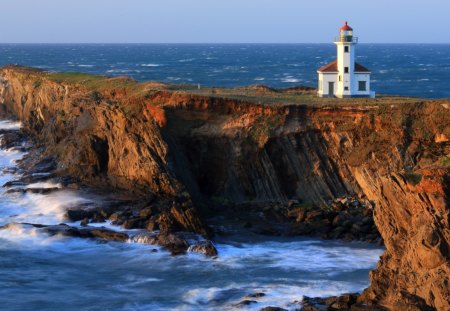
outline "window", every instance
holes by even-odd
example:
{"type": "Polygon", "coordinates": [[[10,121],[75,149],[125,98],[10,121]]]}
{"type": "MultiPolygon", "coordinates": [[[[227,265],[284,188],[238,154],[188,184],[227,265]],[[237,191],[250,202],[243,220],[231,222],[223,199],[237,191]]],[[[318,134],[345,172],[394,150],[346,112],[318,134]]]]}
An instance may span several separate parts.
{"type": "Polygon", "coordinates": [[[358,81],[358,91],[366,91],[366,81],[358,81]]]}
{"type": "Polygon", "coordinates": [[[349,89],[349,87],[347,86],[343,88],[345,89],[343,90],[348,91],[349,89]]]}
{"type": "Polygon", "coordinates": [[[344,52],[347,53],[349,52],[349,47],[347,46],[344,47],[344,52]]]}
{"type": "Polygon", "coordinates": [[[344,73],[349,73],[349,67],[344,67],[344,73]]]}
{"type": "Polygon", "coordinates": [[[339,76],[339,82],[343,81],[342,80],[342,76],[340,74],[339,76]]]}

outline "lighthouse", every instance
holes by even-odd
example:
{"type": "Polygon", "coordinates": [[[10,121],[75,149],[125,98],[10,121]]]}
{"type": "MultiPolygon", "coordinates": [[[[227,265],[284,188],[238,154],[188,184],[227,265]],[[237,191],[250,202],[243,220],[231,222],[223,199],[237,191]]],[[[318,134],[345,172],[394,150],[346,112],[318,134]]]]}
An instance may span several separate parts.
{"type": "Polygon", "coordinates": [[[346,21],[344,25],[340,29],[339,36],[334,40],[337,47],[337,59],[330,63],[318,69],[318,97],[336,97],[340,98],[357,97],[375,97],[375,92],[370,89],[370,79],[371,73],[369,69],[355,62],[355,49],[359,39],[353,35],[353,30],[346,21]]]}

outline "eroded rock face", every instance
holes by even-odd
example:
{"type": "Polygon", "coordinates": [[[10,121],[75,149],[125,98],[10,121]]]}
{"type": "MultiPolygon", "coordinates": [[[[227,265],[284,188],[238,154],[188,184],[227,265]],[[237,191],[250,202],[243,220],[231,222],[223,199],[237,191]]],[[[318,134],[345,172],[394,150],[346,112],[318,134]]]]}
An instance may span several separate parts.
{"type": "MultiPolygon", "coordinates": [[[[152,91],[151,84],[137,95],[126,88],[92,90],[78,84],[60,83],[46,79],[45,74],[9,68],[2,71],[0,112],[14,115],[23,122],[26,132],[44,144],[46,155],[56,155],[58,159],[58,173],[72,175],[92,185],[125,189],[138,195],[150,194],[168,202],[186,192],[196,202],[202,202],[205,210],[213,202],[217,207],[215,213],[232,204],[278,202],[285,204],[292,199],[307,204],[325,205],[331,200],[348,195],[363,197],[373,203],[375,223],[386,245],[386,251],[377,268],[371,275],[371,286],[360,299],[377,303],[392,310],[449,309],[449,247],[450,243],[449,220],[449,199],[450,113],[448,101],[430,101],[397,99],[313,105],[268,105],[164,90],[152,91]]],[[[153,219],[146,225],[150,231],[156,226],[165,233],[183,229],[203,233],[207,231],[193,202],[180,200],[181,204],[165,204],[152,218],[151,213],[132,217],[153,219]]]]}
{"type": "MultiPolygon", "coordinates": [[[[446,139],[450,134],[450,112],[446,101],[403,103],[394,101],[388,104],[335,107],[283,107],[269,111],[252,110],[248,106],[238,113],[213,116],[214,108],[207,109],[203,106],[193,110],[193,104],[178,104],[183,110],[173,111],[171,117],[177,120],[190,119],[185,130],[178,137],[200,191],[214,197],[239,202],[252,198],[255,202],[282,201],[293,198],[302,202],[313,202],[319,205],[344,194],[356,194],[373,203],[375,222],[387,248],[377,268],[371,275],[372,284],[361,299],[379,304],[393,310],[410,310],[431,308],[449,310],[449,261],[450,232],[449,227],[449,165],[450,145],[446,139]],[[218,173],[210,178],[207,173],[214,170],[218,173]],[[271,124],[267,132],[264,122],[271,124]],[[264,123],[257,117],[263,114],[264,123]]],[[[329,226],[325,217],[316,217],[321,227],[313,226],[311,230],[322,227],[326,231],[329,226]]],[[[301,221],[300,229],[305,231],[304,220],[292,211],[292,216],[301,221]]],[[[169,117],[168,126],[174,121],[169,117]]]]}

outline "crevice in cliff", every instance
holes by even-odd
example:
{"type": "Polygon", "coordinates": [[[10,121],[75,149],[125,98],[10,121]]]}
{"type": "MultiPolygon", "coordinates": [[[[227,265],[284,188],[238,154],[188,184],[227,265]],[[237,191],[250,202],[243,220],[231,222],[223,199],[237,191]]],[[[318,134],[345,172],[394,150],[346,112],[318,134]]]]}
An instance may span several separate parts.
{"type": "Polygon", "coordinates": [[[99,175],[106,175],[108,171],[109,157],[109,147],[108,140],[106,139],[102,139],[96,136],[92,136],[91,139],[91,146],[96,155],[97,161],[96,171],[95,173],[99,175]]]}

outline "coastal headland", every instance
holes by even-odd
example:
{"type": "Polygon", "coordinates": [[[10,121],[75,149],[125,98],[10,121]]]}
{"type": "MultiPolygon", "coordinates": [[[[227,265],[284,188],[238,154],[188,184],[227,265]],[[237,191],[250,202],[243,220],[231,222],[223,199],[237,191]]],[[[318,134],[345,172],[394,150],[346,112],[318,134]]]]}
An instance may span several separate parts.
{"type": "MultiPolygon", "coordinates": [[[[154,82],[139,83],[126,77],[107,77],[73,73],[53,73],[30,68],[8,66],[0,70],[0,117],[22,121],[22,132],[4,131],[2,145],[9,147],[28,137],[34,143],[20,164],[25,176],[14,184],[25,183],[45,178],[55,178],[66,187],[93,189],[112,197],[106,206],[84,206],[67,212],[67,220],[83,222],[84,228],[61,225],[29,224],[49,233],[121,241],[130,238],[122,233],[90,227],[90,223],[108,221],[128,229],[137,228],[146,229],[148,234],[136,237],[168,248],[174,254],[185,253],[188,249],[212,256],[218,255],[211,240],[217,234],[236,231],[273,235],[313,235],[328,239],[359,240],[383,244],[387,248],[376,269],[370,274],[371,284],[359,297],[336,298],[330,302],[332,310],[383,310],[450,310],[450,120],[450,101],[388,96],[371,99],[325,99],[316,97],[315,90],[307,87],[275,89],[260,85],[235,88],[203,88],[154,82]],[[199,234],[203,238],[193,243],[187,234],[199,234]]],[[[319,310],[312,302],[308,310],[319,310]]]]}

